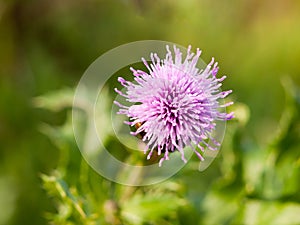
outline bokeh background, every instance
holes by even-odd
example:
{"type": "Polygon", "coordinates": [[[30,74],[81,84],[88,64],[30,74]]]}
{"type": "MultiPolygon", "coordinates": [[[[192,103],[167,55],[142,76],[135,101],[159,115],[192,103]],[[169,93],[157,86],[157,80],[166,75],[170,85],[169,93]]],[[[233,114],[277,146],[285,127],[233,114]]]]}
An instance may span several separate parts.
{"type": "MultiPolygon", "coordinates": [[[[187,0],[183,1],[161,0],[90,0],[66,1],[32,0],[25,1],[11,0],[1,0],[0,8],[0,224],[185,224],[300,224],[300,96],[299,92],[300,78],[300,2],[296,0],[253,0],[231,1],[187,0]],[[203,50],[202,59],[208,63],[213,55],[220,64],[219,74],[229,76],[222,87],[235,91],[230,97],[237,103],[230,109],[236,111],[236,119],[228,123],[226,136],[220,154],[211,167],[202,173],[197,171],[198,159],[193,159],[183,170],[171,179],[158,185],[143,187],[127,187],[110,182],[97,174],[82,160],[72,135],[70,111],[74,89],[87,67],[101,54],[122,44],[145,39],[164,40],[186,46],[190,44],[203,50]]],[[[122,148],[113,137],[106,141],[118,157],[131,161],[130,151],[122,148]]]]}

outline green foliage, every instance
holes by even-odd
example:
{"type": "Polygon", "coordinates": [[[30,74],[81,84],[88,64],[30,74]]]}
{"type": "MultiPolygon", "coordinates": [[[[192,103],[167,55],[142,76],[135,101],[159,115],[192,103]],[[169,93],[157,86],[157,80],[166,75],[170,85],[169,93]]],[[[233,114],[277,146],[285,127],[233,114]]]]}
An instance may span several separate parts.
{"type": "MultiPolygon", "coordinates": [[[[0,1],[0,184],[0,225],[39,224],[153,224],[300,224],[299,217],[300,190],[299,185],[299,139],[299,90],[296,85],[300,83],[300,46],[299,42],[300,32],[300,2],[296,0],[258,1],[218,1],[196,0],[177,1],[167,0],[107,0],[61,1],[39,0],[15,1],[0,1]],[[70,110],[73,99],[73,88],[79,81],[86,68],[101,54],[121,44],[142,39],[156,39],[169,41],[186,46],[190,44],[203,50],[203,58],[206,63],[214,55],[220,66],[220,75],[228,75],[224,89],[234,89],[234,102],[244,102],[234,105],[232,109],[236,114],[236,120],[228,123],[224,142],[217,158],[206,171],[198,172],[199,162],[194,156],[180,172],[167,181],[155,186],[135,188],[115,184],[96,174],[83,160],[73,136],[70,110]],[[293,78],[283,78],[284,91],[279,81],[283,74],[293,78]],[[172,207],[165,202],[176,202],[172,207]]],[[[120,151],[123,146],[111,135],[107,135],[106,144],[116,158],[132,163],[144,163],[144,156],[137,156],[128,149],[120,151]]],[[[82,134],[86,145],[92,145],[89,139],[88,124],[82,122],[82,134]]],[[[125,172],[118,175],[130,179],[138,178],[139,174],[125,172]]],[[[84,119],[90,108],[80,104],[78,108],[84,119]]],[[[130,75],[130,71],[124,68],[119,73],[130,75]]],[[[109,125],[109,121],[102,121],[105,127],[109,125]]],[[[110,96],[102,98],[110,102],[110,96]]],[[[105,128],[106,135],[112,131],[105,128]]],[[[110,88],[116,85],[112,82],[110,88]]]]}
{"type": "MultiPolygon", "coordinates": [[[[92,179],[88,174],[93,173],[86,163],[83,159],[81,164],[66,156],[74,157],[73,150],[78,151],[74,144],[75,140],[72,137],[72,127],[71,114],[68,112],[66,121],[64,125],[60,127],[53,127],[44,124],[41,129],[44,133],[48,135],[61,151],[62,159],[70,159],[66,161],[61,161],[56,172],[49,176],[45,174],[41,175],[44,187],[48,194],[54,198],[57,211],[53,214],[48,214],[47,218],[55,224],[146,224],[150,223],[161,224],[169,224],[168,219],[176,219],[176,212],[181,206],[185,205],[185,200],[177,194],[181,186],[171,182],[167,182],[163,185],[150,188],[138,188],[122,186],[103,179],[102,177],[93,175],[92,179]],[[69,187],[66,181],[70,183],[69,187]]],[[[65,101],[70,94],[70,90],[66,89],[58,92],[43,96],[35,99],[36,106],[55,111],[65,108],[70,108],[72,101],[65,101]]],[[[83,105],[88,105],[88,102],[83,102],[83,105]]],[[[121,170],[120,175],[124,175],[121,170]]],[[[106,120],[105,116],[102,120],[106,120]]],[[[81,128],[86,130],[86,127],[81,128]]]]}
{"type": "MultiPolygon", "coordinates": [[[[269,144],[262,146],[257,145],[254,141],[245,131],[245,126],[250,118],[249,110],[245,104],[237,103],[231,108],[237,113],[234,121],[229,123],[221,155],[212,166],[201,174],[196,169],[198,161],[193,158],[179,174],[162,183],[145,187],[133,187],[120,185],[107,180],[98,175],[88,166],[84,160],[76,157],[77,161],[74,161],[72,151],[78,151],[71,134],[71,114],[67,114],[67,118],[64,125],[60,127],[55,127],[48,126],[44,131],[55,143],[63,155],[68,154],[70,158],[58,165],[58,169],[50,175],[41,175],[45,190],[51,196],[56,207],[56,213],[47,213],[47,217],[53,224],[128,224],[132,225],[153,224],[295,224],[300,223],[300,197],[299,193],[300,163],[300,154],[298,150],[300,146],[299,127],[300,123],[299,110],[299,91],[287,77],[283,82],[286,91],[287,103],[281,120],[273,139],[269,144]]],[[[71,101],[64,101],[72,94],[68,88],[55,93],[36,98],[40,103],[36,105],[55,111],[70,107],[71,101]]],[[[120,176],[125,175],[121,171],[120,176]]]]}

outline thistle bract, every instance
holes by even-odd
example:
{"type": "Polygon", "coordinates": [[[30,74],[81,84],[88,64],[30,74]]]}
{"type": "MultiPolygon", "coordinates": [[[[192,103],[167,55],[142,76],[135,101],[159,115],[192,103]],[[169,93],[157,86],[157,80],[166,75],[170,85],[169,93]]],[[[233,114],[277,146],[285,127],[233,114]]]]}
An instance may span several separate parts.
{"type": "Polygon", "coordinates": [[[195,54],[191,52],[191,45],[187,50],[187,56],[183,59],[181,51],[174,45],[174,58],[168,46],[166,46],[167,52],[165,59],[160,59],[157,54],[151,54],[151,61],[149,64],[143,57],[142,60],[148,71],[137,70],[133,68],[130,68],[134,76],[134,82],[128,81],[121,77],[117,79],[126,90],[122,92],[116,88],[115,91],[127,99],[125,100],[133,104],[129,106],[123,105],[115,101],[114,103],[120,107],[119,114],[125,114],[129,119],[126,123],[131,126],[139,125],[138,129],[130,134],[135,135],[143,133],[142,139],[146,144],[145,153],[148,153],[147,160],[151,157],[153,151],[157,151],[158,155],[164,154],[160,160],[159,167],[164,160],[169,160],[169,153],[176,151],[180,151],[182,160],[186,162],[183,149],[189,145],[201,160],[205,160],[200,152],[204,152],[205,147],[215,151],[214,147],[208,144],[209,139],[216,145],[221,144],[212,138],[212,134],[216,127],[216,120],[228,120],[233,117],[233,113],[228,114],[220,109],[229,106],[232,102],[221,105],[219,100],[224,98],[233,91],[230,90],[226,91],[220,91],[221,83],[226,77],[217,78],[218,65],[213,58],[204,70],[199,70],[196,66],[202,52],[198,48],[195,54]]]}

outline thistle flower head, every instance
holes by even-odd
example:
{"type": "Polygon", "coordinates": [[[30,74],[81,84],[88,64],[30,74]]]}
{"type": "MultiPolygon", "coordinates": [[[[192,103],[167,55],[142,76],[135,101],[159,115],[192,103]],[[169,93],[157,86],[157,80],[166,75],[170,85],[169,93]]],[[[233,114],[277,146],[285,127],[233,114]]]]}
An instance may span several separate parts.
{"type": "Polygon", "coordinates": [[[222,112],[219,110],[233,103],[230,102],[221,106],[219,100],[224,98],[233,91],[220,91],[221,83],[226,77],[217,78],[218,67],[213,58],[204,70],[199,70],[196,66],[201,52],[198,48],[195,54],[191,52],[191,45],[187,50],[187,56],[183,60],[181,51],[174,45],[174,59],[168,45],[165,59],[160,59],[157,54],[151,54],[151,61],[150,65],[145,59],[142,59],[148,70],[147,72],[131,68],[135,81],[131,82],[119,77],[118,80],[125,88],[125,93],[115,89],[117,93],[125,97],[132,105],[128,106],[123,105],[115,101],[114,103],[120,107],[119,114],[125,114],[130,119],[124,123],[134,126],[139,124],[138,128],[135,132],[131,132],[132,135],[143,134],[142,139],[146,144],[145,154],[148,150],[147,160],[151,157],[153,151],[157,151],[158,155],[164,154],[159,163],[160,167],[163,161],[169,159],[169,153],[176,151],[180,151],[182,160],[186,162],[184,154],[184,148],[190,146],[200,159],[203,160],[202,155],[197,150],[205,151],[203,145],[213,150],[215,149],[208,144],[208,140],[212,140],[217,146],[219,143],[213,139],[212,134],[216,127],[216,120],[228,120],[233,117],[233,113],[222,112]]]}

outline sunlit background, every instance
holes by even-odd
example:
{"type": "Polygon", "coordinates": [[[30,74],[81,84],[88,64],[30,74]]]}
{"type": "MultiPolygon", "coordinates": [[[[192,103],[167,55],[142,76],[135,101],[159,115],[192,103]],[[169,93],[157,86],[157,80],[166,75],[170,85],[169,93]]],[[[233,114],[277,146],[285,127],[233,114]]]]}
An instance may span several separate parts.
{"type": "MultiPolygon", "coordinates": [[[[9,1],[1,0],[0,6],[0,225],[19,224],[231,224],[300,224],[300,88],[300,0],[256,0],[228,1],[190,0],[181,1],[165,0],[107,0],[51,1],[47,0],[9,1]],[[228,123],[226,136],[221,152],[210,168],[203,172],[197,171],[197,159],[193,159],[181,172],[171,179],[158,185],[138,188],[122,186],[106,180],[94,172],[82,159],[72,135],[70,111],[74,89],[86,69],[98,56],[111,49],[125,43],[146,39],[163,40],[186,46],[190,44],[203,50],[202,59],[208,63],[213,56],[220,63],[219,75],[228,75],[223,88],[234,90],[230,98],[237,103],[230,110],[236,111],[236,119],[228,123]]],[[[106,142],[118,157],[132,162],[131,155],[112,138],[106,142]]]]}

